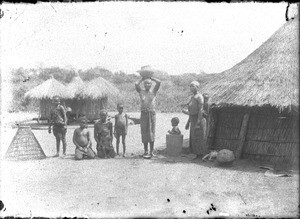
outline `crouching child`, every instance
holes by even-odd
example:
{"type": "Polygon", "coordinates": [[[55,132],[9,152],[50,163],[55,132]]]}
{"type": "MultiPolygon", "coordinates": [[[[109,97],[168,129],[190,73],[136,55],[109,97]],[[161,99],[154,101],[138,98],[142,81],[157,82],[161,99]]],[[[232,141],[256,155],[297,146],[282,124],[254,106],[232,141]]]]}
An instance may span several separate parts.
{"type": "Polygon", "coordinates": [[[114,149],[112,145],[113,135],[113,127],[112,123],[107,119],[108,115],[106,111],[101,109],[100,114],[100,119],[94,126],[94,136],[95,140],[97,143],[97,156],[100,158],[111,158],[115,157],[115,153],[114,149]]]}
{"type": "Polygon", "coordinates": [[[92,144],[89,131],[87,128],[87,120],[85,116],[81,117],[80,116],[79,121],[80,127],[75,129],[74,131],[73,138],[73,143],[74,143],[76,147],[75,152],[75,158],[76,160],[89,159],[94,159],[95,157],[95,152],[91,149],[92,144]]]}

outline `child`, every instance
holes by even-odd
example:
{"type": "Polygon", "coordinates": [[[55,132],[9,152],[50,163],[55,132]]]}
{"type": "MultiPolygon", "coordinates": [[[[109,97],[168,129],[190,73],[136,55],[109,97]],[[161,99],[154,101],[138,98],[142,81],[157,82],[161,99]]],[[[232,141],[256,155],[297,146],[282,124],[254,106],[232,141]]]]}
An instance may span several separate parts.
{"type": "Polygon", "coordinates": [[[114,134],[116,138],[116,149],[118,157],[119,155],[119,150],[120,136],[122,136],[123,152],[123,157],[125,157],[125,153],[126,149],[125,140],[127,134],[128,126],[128,118],[127,114],[123,112],[123,104],[118,104],[117,109],[119,113],[116,116],[115,114],[115,119],[114,134]]]}
{"type": "Polygon", "coordinates": [[[66,114],[65,109],[60,103],[60,97],[58,96],[54,96],[52,102],[54,108],[51,110],[50,123],[48,130],[49,134],[51,133],[51,128],[53,125],[53,133],[56,139],[56,146],[57,152],[55,156],[57,157],[59,156],[60,148],[60,141],[62,141],[63,145],[63,156],[67,155],[66,154],[66,149],[67,145],[66,141],[67,123],[67,118],[66,114]]]}
{"type": "Polygon", "coordinates": [[[95,153],[92,149],[91,147],[92,145],[90,137],[90,133],[88,129],[87,128],[87,120],[85,116],[83,116],[79,118],[79,123],[80,127],[74,130],[73,139],[73,143],[74,143],[76,147],[75,152],[75,159],[77,160],[81,160],[85,158],[92,159],[96,158],[95,157],[95,153]]]}
{"type": "Polygon", "coordinates": [[[181,133],[181,132],[178,127],[179,122],[179,118],[177,117],[173,117],[171,120],[172,128],[173,126],[172,130],[169,130],[168,133],[171,134],[180,135],[181,133]]]}
{"type": "Polygon", "coordinates": [[[97,153],[98,157],[102,158],[106,158],[105,150],[103,150],[103,139],[109,136],[111,138],[110,142],[112,142],[109,144],[112,144],[113,137],[112,139],[113,129],[112,124],[107,118],[108,116],[106,111],[105,110],[101,110],[100,113],[100,119],[94,126],[94,137],[97,143],[97,153]]]}

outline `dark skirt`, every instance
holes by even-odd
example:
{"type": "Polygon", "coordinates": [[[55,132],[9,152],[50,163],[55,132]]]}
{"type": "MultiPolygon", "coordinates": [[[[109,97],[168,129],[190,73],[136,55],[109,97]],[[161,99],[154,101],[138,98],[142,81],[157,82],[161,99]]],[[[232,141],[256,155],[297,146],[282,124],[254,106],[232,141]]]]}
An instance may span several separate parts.
{"type": "Polygon", "coordinates": [[[141,111],[141,117],[140,121],[142,141],[144,143],[154,142],[155,138],[155,133],[156,119],[156,115],[155,111],[141,111]]]}
{"type": "Polygon", "coordinates": [[[114,150],[113,146],[107,147],[100,147],[98,144],[97,146],[97,156],[100,158],[105,158],[105,154],[108,158],[113,158],[117,155],[116,154],[114,150]]]}
{"type": "Polygon", "coordinates": [[[193,154],[200,155],[205,155],[207,151],[206,144],[206,119],[203,118],[200,125],[200,128],[196,128],[196,126],[198,119],[198,115],[194,115],[196,116],[191,116],[189,117],[190,121],[190,149],[193,154]]]}
{"type": "Polygon", "coordinates": [[[66,126],[58,125],[54,124],[56,125],[53,125],[53,135],[57,138],[61,139],[65,139],[66,138],[67,128],[66,126]]]}

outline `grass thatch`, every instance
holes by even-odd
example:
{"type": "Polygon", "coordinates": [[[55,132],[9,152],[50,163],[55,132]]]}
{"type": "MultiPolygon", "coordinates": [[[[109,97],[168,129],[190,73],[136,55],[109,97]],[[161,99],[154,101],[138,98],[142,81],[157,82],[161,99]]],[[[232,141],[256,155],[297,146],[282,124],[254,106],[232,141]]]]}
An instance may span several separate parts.
{"type": "Polygon", "coordinates": [[[299,64],[298,60],[299,54],[299,43],[298,39],[299,22],[297,18],[286,23],[277,31],[264,43],[260,47],[239,63],[230,69],[223,72],[203,86],[202,90],[210,94],[212,102],[219,106],[229,105],[250,106],[258,106],[269,105],[274,106],[280,109],[299,105],[299,86],[298,82],[299,78],[299,64]]]}
{"type": "Polygon", "coordinates": [[[82,89],[77,93],[79,97],[83,98],[98,99],[104,98],[107,97],[118,97],[119,93],[119,90],[111,83],[101,77],[99,77],[87,83],[86,83],[82,89]]]}
{"type": "Polygon", "coordinates": [[[75,98],[77,95],[78,94],[84,89],[85,84],[81,78],[80,78],[79,75],[75,76],[72,80],[67,86],[66,89],[67,87],[67,92],[71,94],[71,98],[75,98]]]}
{"type": "Polygon", "coordinates": [[[51,77],[51,78],[47,80],[41,84],[36,87],[25,93],[25,97],[27,97],[37,99],[45,99],[52,98],[55,96],[59,96],[62,98],[70,98],[70,94],[66,89],[66,88],[63,84],[51,77]]]}

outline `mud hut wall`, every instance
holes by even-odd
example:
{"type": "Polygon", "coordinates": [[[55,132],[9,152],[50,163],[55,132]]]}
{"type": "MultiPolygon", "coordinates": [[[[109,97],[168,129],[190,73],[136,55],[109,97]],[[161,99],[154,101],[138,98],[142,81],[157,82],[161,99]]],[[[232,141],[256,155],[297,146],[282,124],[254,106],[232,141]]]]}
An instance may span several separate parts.
{"type": "MultiPolygon", "coordinates": [[[[295,115],[287,112],[280,112],[276,109],[270,109],[262,107],[257,109],[251,110],[244,147],[242,153],[242,157],[274,162],[280,162],[292,164],[296,164],[299,160],[299,115],[295,115]]],[[[211,111],[211,118],[217,117],[218,119],[216,130],[213,136],[208,133],[208,148],[212,150],[220,150],[225,148],[234,151],[236,150],[239,141],[238,137],[243,117],[245,111],[241,109],[229,108],[219,108],[221,109],[211,111]]],[[[211,131],[215,125],[212,119],[209,129],[211,131]]]]}

